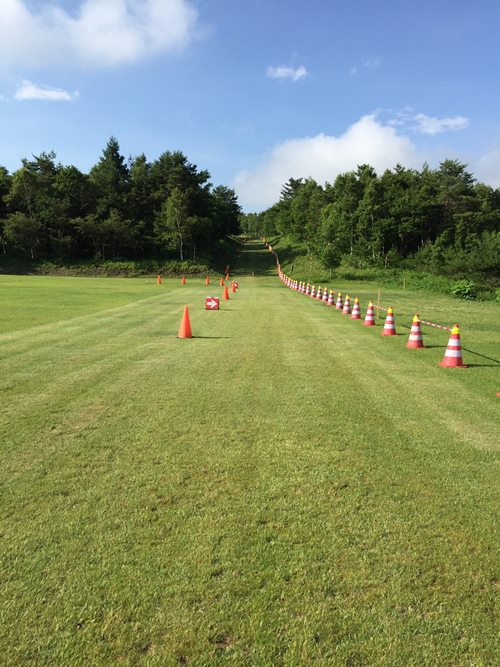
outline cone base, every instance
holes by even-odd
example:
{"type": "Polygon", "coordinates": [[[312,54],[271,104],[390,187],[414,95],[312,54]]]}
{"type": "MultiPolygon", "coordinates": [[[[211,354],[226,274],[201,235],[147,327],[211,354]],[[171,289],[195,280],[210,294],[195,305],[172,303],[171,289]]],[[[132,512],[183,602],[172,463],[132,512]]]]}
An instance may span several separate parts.
{"type": "Polygon", "coordinates": [[[406,348],[409,349],[422,349],[426,347],[422,344],[415,343],[413,344],[407,343],[406,348]]]}
{"type": "Polygon", "coordinates": [[[448,364],[444,362],[440,362],[437,364],[441,367],[450,368],[468,368],[468,365],[463,364],[451,365],[453,364],[448,364]]]}
{"type": "Polygon", "coordinates": [[[380,334],[383,336],[395,336],[397,335],[396,332],[384,332],[384,331],[380,334]]]}
{"type": "Polygon", "coordinates": [[[374,322],[363,322],[362,326],[369,327],[376,326],[376,323],[374,322]]]}

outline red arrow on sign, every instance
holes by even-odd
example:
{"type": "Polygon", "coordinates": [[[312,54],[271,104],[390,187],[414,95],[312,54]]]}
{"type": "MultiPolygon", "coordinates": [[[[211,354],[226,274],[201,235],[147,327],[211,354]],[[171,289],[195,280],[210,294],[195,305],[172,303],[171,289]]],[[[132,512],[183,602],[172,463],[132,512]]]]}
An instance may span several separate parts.
{"type": "Polygon", "coordinates": [[[206,300],[205,309],[212,310],[218,310],[219,308],[219,298],[215,297],[207,297],[206,300]]]}

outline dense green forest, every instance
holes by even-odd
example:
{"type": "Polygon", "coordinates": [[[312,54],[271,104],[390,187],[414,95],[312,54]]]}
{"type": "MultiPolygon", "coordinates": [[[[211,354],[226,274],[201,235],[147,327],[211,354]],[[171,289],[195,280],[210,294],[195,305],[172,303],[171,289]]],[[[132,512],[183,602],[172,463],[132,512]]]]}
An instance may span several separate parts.
{"type": "Polygon", "coordinates": [[[57,163],[55,152],[43,153],[30,160],[23,159],[21,168],[11,175],[4,167],[0,167],[0,242],[3,254],[32,260],[44,258],[59,262],[87,258],[101,261],[120,258],[175,257],[181,260],[197,261],[200,253],[206,258],[222,238],[238,232],[240,209],[234,191],[224,186],[212,187],[208,171],[198,169],[179,151],[165,152],[155,161],[149,163],[144,154],[127,160],[121,155],[118,141],[112,136],[98,161],[86,175],[75,167],[57,163]]]}
{"type": "Polygon", "coordinates": [[[261,214],[248,214],[242,217],[242,230],[249,234],[262,236],[282,235],[305,245],[309,253],[318,257],[326,269],[341,266],[357,268],[378,267],[402,267],[459,277],[470,277],[497,282],[500,277],[500,191],[478,182],[461,162],[446,159],[436,170],[425,164],[421,171],[405,168],[399,165],[379,176],[370,165],[361,165],[355,171],[339,175],[333,184],[320,185],[312,179],[289,179],[282,189],[279,201],[261,214]]]}

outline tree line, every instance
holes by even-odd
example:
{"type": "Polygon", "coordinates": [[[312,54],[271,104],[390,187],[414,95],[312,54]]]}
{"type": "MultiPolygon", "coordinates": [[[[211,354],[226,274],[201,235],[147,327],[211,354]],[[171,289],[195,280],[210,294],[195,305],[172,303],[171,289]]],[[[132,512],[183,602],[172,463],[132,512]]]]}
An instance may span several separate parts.
{"type": "Polygon", "coordinates": [[[289,179],[282,189],[279,201],[262,213],[242,216],[242,229],[247,233],[261,236],[284,235],[305,245],[309,252],[318,256],[326,268],[334,268],[340,265],[362,268],[369,266],[391,267],[401,265],[428,271],[453,275],[468,274],[500,277],[500,190],[476,181],[465,165],[455,160],[444,160],[436,170],[425,164],[421,170],[408,169],[398,165],[379,176],[371,166],[365,164],[350,172],[339,175],[332,184],[320,185],[311,178],[289,179]]]}
{"type": "Polygon", "coordinates": [[[23,159],[21,168],[11,174],[0,165],[0,242],[4,255],[20,256],[29,259],[46,258],[63,262],[69,259],[92,258],[98,260],[122,258],[164,257],[175,255],[180,259],[197,261],[199,252],[206,256],[228,234],[238,233],[240,209],[235,192],[226,186],[212,187],[208,170],[198,170],[181,151],[167,151],[150,163],[143,154],[127,160],[121,155],[118,141],[111,136],[98,162],[86,174],[74,166],[58,163],[54,152],[43,153],[30,159],[23,159]]]}

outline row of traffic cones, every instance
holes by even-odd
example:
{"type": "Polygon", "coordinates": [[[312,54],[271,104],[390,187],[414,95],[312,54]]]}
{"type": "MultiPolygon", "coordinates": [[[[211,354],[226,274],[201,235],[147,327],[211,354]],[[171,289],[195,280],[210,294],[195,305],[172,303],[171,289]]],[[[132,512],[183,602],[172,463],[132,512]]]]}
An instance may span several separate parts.
{"type": "MultiPolygon", "coordinates": [[[[294,290],[321,301],[332,307],[334,303],[334,291],[319,287],[316,291],[315,285],[290,279],[282,273],[278,264],[279,277],[285,285],[294,290]]],[[[457,323],[452,329],[446,352],[443,361],[438,364],[443,367],[467,367],[462,360],[459,325],[457,323]]],[[[340,291],[335,304],[335,309],[339,311],[344,315],[349,315],[350,319],[361,319],[359,300],[356,296],[351,312],[350,298],[347,294],[344,300],[340,291]]],[[[406,345],[407,349],[419,349],[424,348],[422,333],[419,315],[415,314],[413,318],[409,337],[406,345]]],[[[394,309],[389,306],[382,334],[384,336],[396,336],[394,309]]],[[[362,326],[375,326],[374,303],[370,300],[362,326]]]]}

